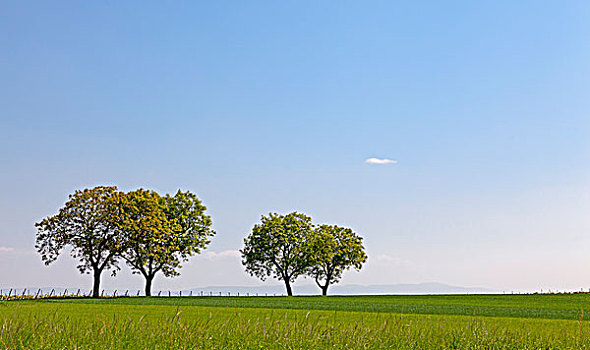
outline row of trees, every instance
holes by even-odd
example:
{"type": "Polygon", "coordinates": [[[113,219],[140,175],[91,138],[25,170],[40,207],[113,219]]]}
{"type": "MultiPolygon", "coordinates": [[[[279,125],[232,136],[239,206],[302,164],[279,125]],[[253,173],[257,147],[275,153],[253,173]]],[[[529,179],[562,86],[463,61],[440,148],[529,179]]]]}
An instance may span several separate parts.
{"type": "Polygon", "coordinates": [[[244,241],[244,247],[241,251],[243,263],[248,273],[264,280],[268,277],[273,277],[283,281],[288,295],[292,296],[292,289],[291,284],[301,275],[313,278],[322,291],[322,295],[327,295],[327,291],[330,285],[338,282],[345,270],[352,268],[359,270],[367,259],[362,242],[362,238],[356,234],[349,228],[332,225],[313,225],[310,217],[300,213],[294,212],[286,215],[270,214],[261,218],[261,223],[254,226],[251,233],[244,241]]]}
{"type": "Polygon", "coordinates": [[[76,190],[56,215],[46,218],[34,225],[37,227],[36,248],[45,264],[55,261],[66,246],[72,247],[71,255],[80,261],[77,267],[81,273],[89,273],[93,275],[93,297],[99,297],[101,275],[104,270],[111,270],[113,277],[120,269],[121,259],[131,268],[132,272],[143,275],[145,279],[145,294],[150,297],[152,282],[156,274],[160,272],[167,277],[178,276],[182,261],[206,248],[215,232],[210,228],[212,223],[211,218],[205,214],[206,208],[194,193],[178,191],[175,195],[161,196],[154,191],[141,189],[125,193],[112,186],[100,186],[92,189],[76,190]]]}
{"type": "MultiPolygon", "coordinates": [[[[107,269],[114,276],[120,269],[120,263],[125,262],[134,273],[141,274],[145,279],[145,294],[150,297],[153,278],[160,272],[167,277],[178,276],[182,264],[191,256],[199,253],[209,245],[210,239],[215,233],[211,228],[211,218],[205,214],[206,208],[194,193],[178,191],[173,195],[160,195],[154,191],[141,189],[124,193],[113,186],[99,186],[94,188],[75,191],[56,215],[48,217],[35,224],[37,228],[36,248],[45,264],[54,262],[66,247],[71,247],[71,255],[80,262],[77,267],[80,272],[93,275],[93,297],[99,297],[101,274],[107,269]]],[[[248,273],[264,280],[269,276],[284,281],[288,296],[292,295],[291,284],[300,276],[308,276],[314,279],[325,296],[330,285],[338,282],[344,271],[351,268],[360,269],[367,258],[362,243],[362,238],[348,228],[328,225],[314,225],[310,217],[300,213],[295,212],[284,215],[273,213],[261,217],[261,223],[254,226],[251,233],[244,239],[244,247],[241,251],[243,263],[248,273]]]]}

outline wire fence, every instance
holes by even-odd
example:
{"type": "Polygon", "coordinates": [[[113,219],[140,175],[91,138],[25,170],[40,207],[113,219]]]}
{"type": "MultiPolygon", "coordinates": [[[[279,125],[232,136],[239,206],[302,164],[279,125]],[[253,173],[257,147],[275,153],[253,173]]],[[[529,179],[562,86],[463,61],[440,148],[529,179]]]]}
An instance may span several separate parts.
{"type": "MultiPolygon", "coordinates": [[[[78,289],[64,289],[60,288],[46,289],[39,288],[37,289],[25,288],[21,289],[11,288],[9,289],[0,289],[0,301],[15,300],[48,299],[92,298],[92,290],[78,289]]],[[[152,292],[151,297],[256,297],[282,297],[286,294],[276,293],[242,292],[216,291],[206,290],[208,291],[180,290],[176,291],[170,290],[159,290],[152,292]]],[[[128,290],[102,290],[99,294],[99,298],[118,298],[145,297],[145,293],[140,290],[128,290]]],[[[517,292],[513,291],[507,292],[505,291],[501,294],[569,294],[590,293],[590,288],[585,292],[582,288],[578,291],[568,290],[553,290],[549,289],[530,292],[517,292]]]]}
{"type": "MultiPolygon", "coordinates": [[[[81,289],[62,289],[31,289],[27,288],[19,289],[11,288],[9,289],[0,289],[0,300],[15,300],[61,298],[92,298],[92,290],[88,291],[81,289]]],[[[220,291],[216,292],[210,291],[184,291],[160,290],[156,292],[152,292],[152,297],[255,297],[284,296],[284,294],[276,293],[224,292],[220,291]]],[[[146,295],[140,290],[102,290],[98,297],[102,298],[142,297],[146,295]]]]}

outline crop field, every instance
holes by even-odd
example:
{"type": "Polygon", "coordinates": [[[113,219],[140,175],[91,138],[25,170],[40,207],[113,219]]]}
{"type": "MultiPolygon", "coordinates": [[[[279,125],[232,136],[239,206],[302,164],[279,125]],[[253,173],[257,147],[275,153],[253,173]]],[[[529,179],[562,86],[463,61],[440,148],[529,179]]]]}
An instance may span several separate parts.
{"type": "Polygon", "coordinates": [[[341,296],[319,297],[218,297],[147,298],[141,297],[92,299],[53,299],[6,301],[0,303],[0,348],[5,349],[244,349],[539,349],[590,349],[590,300],[590,294],[554,294],[550,295],[458,295],[436,296],[341,296]]]}

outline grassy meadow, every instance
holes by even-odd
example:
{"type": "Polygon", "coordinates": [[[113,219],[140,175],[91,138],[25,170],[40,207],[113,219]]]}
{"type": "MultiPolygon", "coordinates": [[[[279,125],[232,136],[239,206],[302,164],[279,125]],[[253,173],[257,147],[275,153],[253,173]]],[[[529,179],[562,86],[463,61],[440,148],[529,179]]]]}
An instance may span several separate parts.
{"type": "Polygon", "coordinates": [[[206,349],[426,349],[590,349],[590,301],[590,294],[556,294],[550,295],[457,295],[435,296],[341,296],[319,297],[218,297],[146,298],[142,297],[91,299],[54,299],[6,301],[0,303],[0,349],[206,349]]]}

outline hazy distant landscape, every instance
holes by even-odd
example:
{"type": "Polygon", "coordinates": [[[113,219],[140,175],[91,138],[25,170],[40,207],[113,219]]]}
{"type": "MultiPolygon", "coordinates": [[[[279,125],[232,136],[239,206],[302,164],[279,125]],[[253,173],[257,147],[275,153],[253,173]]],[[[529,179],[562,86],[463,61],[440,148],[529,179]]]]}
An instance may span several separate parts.
{"type": "MultiPolygon", "coordinates": [[[[423,283],[417,284],[375,285],[336,285],[332,287],[332,295],[383,295],[390,294],[394,295],[415,294],[499,294],[504,292],[498,290],[473,287],[469,288],[465,287],[453,286],[440,283],[423,283]]],[[[184,289],[173,289],[155,290],[156,294],[161,292],[163,296],[167,296],[168,292],[177,297],[181,292],[183,296],[189,296],[191,291],[195,297],[201,293],[205,296],[211,295],[219,296],[220,291],[224,297],[228,293],[235,297],[239,292],[243,297],[248,293],[253,296],[257,294],[261,296],[279,296],[285,293],[284,286],[280,285],[264,285],[262,286],[209,286],[200,288],[184,289]]],[[[68,294],[75,294],[79,289],[81,293],[89,294],[87,288],[71,287],[29,287],[13,289],[14,293],[20,294],[25,290],[27,295],[34,295],[39,289],[45,294],[52,290],[58,295],[68,292],[68,294]]],[[[318,288],[314,285],[295,285],[293,288],[295,295],[318,295],[318,288]]],[[[143,295],[141,290],[118,289],[120,290],[107,289],[103,292],[110,297],[116,290],[119,296],[127,292],[132,295],[136,295],[138,291],[143,295]]],[[[2,293],[7,294],[9,289],[3,289],[2,293]]]]}
{"type": "MultiPolygon", "coordinates": [[[[502,293],[502,291],[482,288],[470,288],[446,285],[439,283],[422,283],[420,284],[375,285],[336,285],[331,288],[331,295],[357,295],[361,294],[366,295],[399,294],[458,294],[477,293],[481,294],[492,293],[502,293]]],[[[284,293],[284,287],[280,285],[274,286],[247,287],[233,286],[215,286],[183,290],[183,294],[192,291],[196,293],[201,292],[205,293],[222,291],[229,292],[233,295],[237,293],[249,293],[253,294],[257,293],[262,294],[264,293],[280,295],[284,293]]],[[[318,295],[317,285],[305,285],[299,286],[295,285],[293,288],[295,295],[318,295]]]]}

